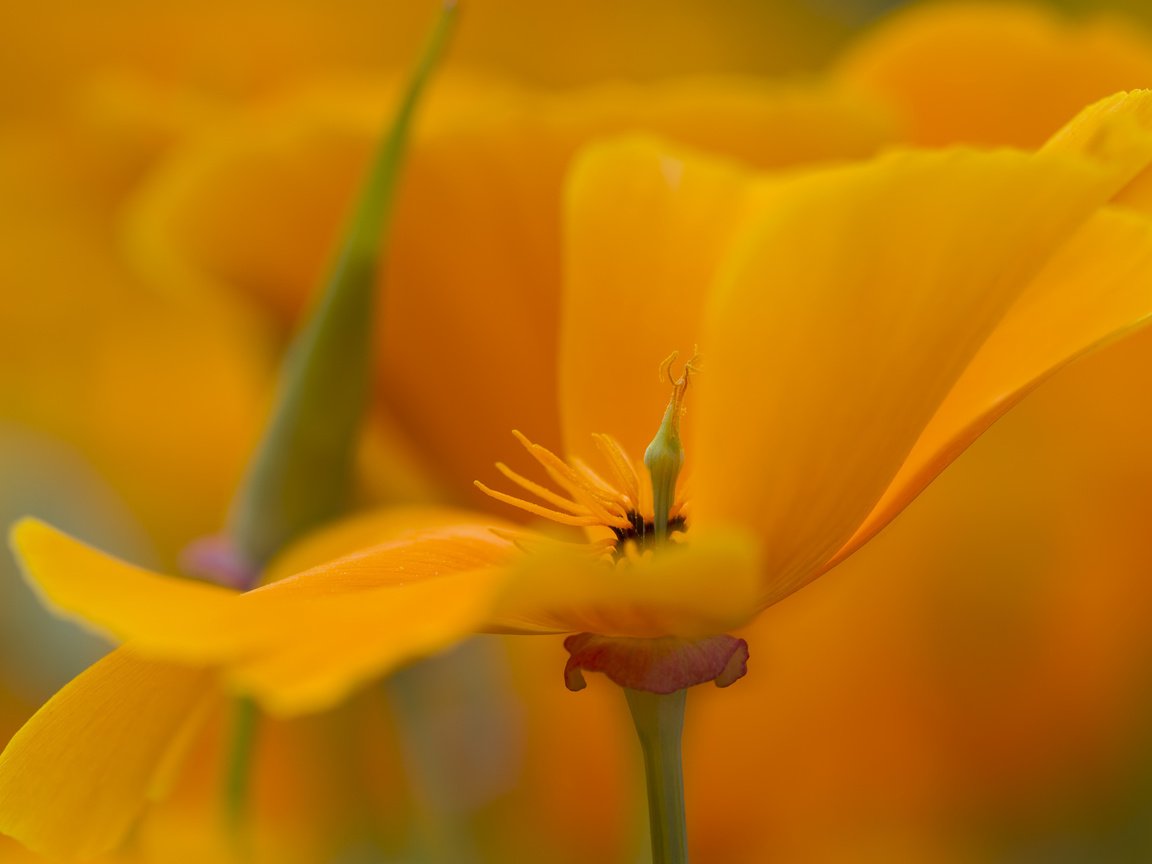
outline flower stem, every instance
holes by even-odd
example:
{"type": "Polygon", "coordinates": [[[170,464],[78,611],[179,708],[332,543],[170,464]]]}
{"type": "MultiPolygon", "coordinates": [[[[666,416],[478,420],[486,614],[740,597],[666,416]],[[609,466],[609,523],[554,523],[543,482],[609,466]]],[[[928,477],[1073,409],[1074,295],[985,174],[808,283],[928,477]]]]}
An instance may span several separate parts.
{"type": "Polygon", "coordinates": [[[668,695],[663,695],[625,688],[625,693],[643,751],[649,809],[653,864],[685,864],[688,860],[681,749],[681,742],[687,689],[683,689],[668,695]]]}
{"type": "Polygon", "coordinates": [[[255,703],[248,698],[239,698],[234,701],[232,725],[225,779],[225,815],[228,829],[237,850],[243,858],[248,840],[246,828],[249,800],[249,788],[259,716],[255,703]]]}

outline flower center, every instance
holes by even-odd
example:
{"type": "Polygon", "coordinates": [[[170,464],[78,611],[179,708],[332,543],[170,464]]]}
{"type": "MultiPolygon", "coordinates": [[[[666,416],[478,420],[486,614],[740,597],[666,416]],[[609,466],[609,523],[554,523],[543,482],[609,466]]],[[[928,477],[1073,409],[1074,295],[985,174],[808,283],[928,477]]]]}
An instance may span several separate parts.
{"type": "Polygon", "coordinates": [[[475,485],[490,497],[532,514],[568,526],[609,529],[611,536],[593,539],[593,549],[616,559],[641,554],[670,540],[672,535],[687,531],[683,497],[676,485],[685,456],[678,432],[689,377],[699,369],[697,356],[686,363],[679,378],[671,379],[670,370],[677,354],[673,354],[661,364],[661,377],[670,377],[673,391],[658,432],[646,450],[643,463],[650,482],[641,483],[641,472],[616,439],[606,434],[592,435],[606,468],[599,473],[578,457],[565,460],[515,430],[513,435],[544,470],[556,489],[537,483],[499,462],[495,465],[502,475],[538,501],[495,490],[476,480],[475,485]]]}

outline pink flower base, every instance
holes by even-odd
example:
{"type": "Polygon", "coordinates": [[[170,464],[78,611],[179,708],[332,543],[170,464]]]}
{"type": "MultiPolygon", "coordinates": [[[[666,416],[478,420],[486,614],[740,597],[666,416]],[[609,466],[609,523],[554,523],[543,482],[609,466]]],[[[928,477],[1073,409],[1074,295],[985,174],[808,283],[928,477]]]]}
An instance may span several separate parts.
{"type": "Polygon", "coordinates": [[[727,687],[746,674],[749,654],[747,643],[742,639],[724,635],[695,639],[668,637],[649,639],[625,637],[610,637],[587,633],[568,636],[563,645],[571,655],[565,667],[565,683],[569,690],[578,691],[586,686],[584,671],[601,672],[622,687],[659,694],[669,694],[685,688],[710,681],[721,687],[727,687]]]}

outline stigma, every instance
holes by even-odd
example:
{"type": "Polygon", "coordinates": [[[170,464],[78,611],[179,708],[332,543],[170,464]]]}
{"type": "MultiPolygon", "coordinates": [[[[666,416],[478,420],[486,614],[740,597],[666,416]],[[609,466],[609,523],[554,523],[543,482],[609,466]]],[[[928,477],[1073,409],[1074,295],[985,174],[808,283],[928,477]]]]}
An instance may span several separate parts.
{"type": "Polygon", "coordinates": [[[618,559],[645,554],[687,530],[686,502],[677,482],[685,458],[679,428],[688,381],[698,368],[698,357],[686,363],[679,377],[675,378],[669,373],[677,355],[673,354],[661,364],[661,377],[672,381],[672,394],[655,437],[648,446],[642,463],[634,462],[616,439],[606,433],[591,436],[603,464],[599,471],[577,457],[566,460],[515,430],[512,434],[551,480],[551,486],[533,481],[499,461],[496,470],[528,496],[522,497],[490,488],[477,480],[474,484],[488,496],[526,512],[563,525],[588,529],[594,551],[618,559]]]}

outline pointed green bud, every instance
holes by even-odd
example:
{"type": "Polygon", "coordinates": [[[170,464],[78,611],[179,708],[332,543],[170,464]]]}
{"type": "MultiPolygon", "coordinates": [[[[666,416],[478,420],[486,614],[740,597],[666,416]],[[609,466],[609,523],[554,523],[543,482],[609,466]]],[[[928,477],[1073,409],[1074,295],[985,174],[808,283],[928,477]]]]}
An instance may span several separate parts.
{"type": "Polygon", "coordinates": [[[379,147],[341,240],[333,268],[318,302],[284,360],[274,409],[262,440],[233,503],[230,534],[243,565],[257,573],[290,542],[341,513],[348,506],[353,478],[353,457],[369,397],[376,284],[413,119],[426,86],[447,45],[456,16],[456,3],[446,2],[402,94],[400,104],[379,147]]]}

